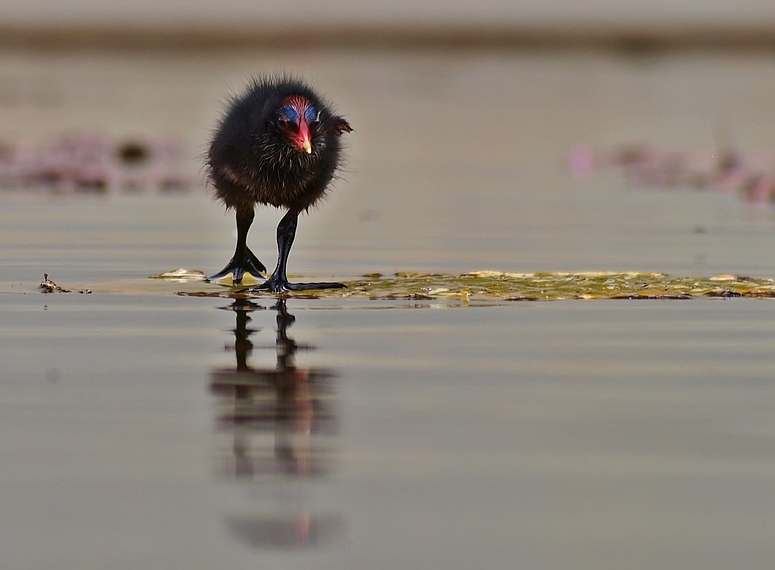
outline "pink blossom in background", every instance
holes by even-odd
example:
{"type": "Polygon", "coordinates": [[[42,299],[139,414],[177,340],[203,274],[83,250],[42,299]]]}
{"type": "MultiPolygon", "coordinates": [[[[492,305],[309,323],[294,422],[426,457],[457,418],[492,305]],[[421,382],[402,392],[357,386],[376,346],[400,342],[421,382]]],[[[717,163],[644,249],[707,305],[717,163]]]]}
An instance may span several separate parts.
{"type": "Polygon", "coordinates": [[[37,145],[0,139],[0,189],[65,193],[127,191],[153,192],[184,191],[191,188],[195,181],[188,171],[190,165],[180,143],[173,137],[139,137],[119,139],[98,133],[66,133],[37,145]]]}
{"type": "Polygon", "coordinates": [[[629,182],[638,187],[657,189],[690,188],[706,191],[737,192],[750,204],[763,204],[775,201],[775,176],[772,169],[775,164],[775,150],[761,150],[745,153],[725,149],[703,148],[678,149],[674,148],[663,148],[647,144],[629,143],[603,151],[581,146],[571,150],[568,159],[568,171],[575,176],[587,176],[596,169],[609,168],[620,168],[629,182]]]}

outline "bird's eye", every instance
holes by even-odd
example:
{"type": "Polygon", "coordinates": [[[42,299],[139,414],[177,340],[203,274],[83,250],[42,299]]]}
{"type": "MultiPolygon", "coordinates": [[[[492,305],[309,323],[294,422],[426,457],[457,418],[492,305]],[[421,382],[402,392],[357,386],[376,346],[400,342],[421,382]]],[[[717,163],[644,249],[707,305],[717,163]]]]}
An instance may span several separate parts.
{"type": "Polygon", "coordinates": [[[299,119],[299,114],[297,110],[293,107],[289,105],[285,105],[279,109],[278,117],[279,121],[283,124],[287,124],[289,122],[298,123],[299,119]]]}

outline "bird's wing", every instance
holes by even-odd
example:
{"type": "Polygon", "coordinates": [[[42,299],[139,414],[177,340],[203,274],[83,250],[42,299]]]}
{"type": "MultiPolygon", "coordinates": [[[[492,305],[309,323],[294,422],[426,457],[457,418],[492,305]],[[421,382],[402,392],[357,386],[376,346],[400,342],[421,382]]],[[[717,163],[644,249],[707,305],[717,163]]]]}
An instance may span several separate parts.
{"type": "Polygon", "coordinates": [[[337,118],[336,122],[334,125],[334,131],[337,136],[341,136],[341,134],[346,132],[348,133],[353,132],[353,130],[349,123],[343,118],[337,118]]]}

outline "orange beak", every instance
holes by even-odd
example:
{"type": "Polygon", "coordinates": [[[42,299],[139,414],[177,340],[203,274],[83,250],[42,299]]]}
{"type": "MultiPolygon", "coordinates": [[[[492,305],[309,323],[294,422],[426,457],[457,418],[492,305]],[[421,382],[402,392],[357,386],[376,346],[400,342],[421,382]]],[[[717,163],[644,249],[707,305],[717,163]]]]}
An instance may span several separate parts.
{"type": "Polygon", "coordinates": [[[311,135],[308,124],[303,118],[299,123],[299,128],[298,137],[295,139],[300,149],[300,150],[304,150],[307,154],[311,154],[312,150],[311,135]]]}

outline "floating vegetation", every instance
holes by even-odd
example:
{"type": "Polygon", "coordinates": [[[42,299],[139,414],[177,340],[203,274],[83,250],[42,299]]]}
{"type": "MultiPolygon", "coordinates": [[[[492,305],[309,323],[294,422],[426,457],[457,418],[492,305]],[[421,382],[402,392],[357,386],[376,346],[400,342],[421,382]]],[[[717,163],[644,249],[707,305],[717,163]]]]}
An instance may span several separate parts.
{"type": "Polygon", "coordinates": [[[44,278],[38,287],[45,293],[53,293],[58,292],[67,293],[71,292],[71,291],[60,286],[52,280],[49,279],[48,273],[44,273],[44,278]]]}
{"type": "MultiPolygon", "coordinates": [[[[52,280],[49,279],[49,274],[44,272],[44,278],[39,287],[43,293],[70,293],[73,291],[60,286],[52,280]]],[[[93,292],[89,289],[83,289],[78,291],[79,293],[84,294],[90,294],[93,292]]]]}
{"type": "Polygon", "coordinates": [[[162,279],[177,282],[181,282],[202,281],[206,280],[206,276],[202,270],[188,270],[184,268],[179,268],[174,270],[153,275],[148,278],[153,279],[162,279]]]}
{"type": "MultiPolygon", "coordinates": [[[[465,304],[474,301],[541,301],[575,299],[580,300],[605,299],[688,299],[700,297],[728,298],[733,297],[775,298],[775,280],[726,275],[707,278],[673,277],[660,273],[618,273],[596,272],[570,273],[509,273],[493,271],[478,271],[459,275],[411,273],[398,273],[392,276],[370,275],[364,279],[347,282],[347,289],[333,289],[304,292],[303,297],[429,300],[454,300],[465,304]]],[[[250,297],[266,296],[266,293],[253,293],[248,287],[215,290],[182,292],[178,294],[189,296],[250,297]]],[[[288,293],[289,298],[299,294],[288,293]]]]}

